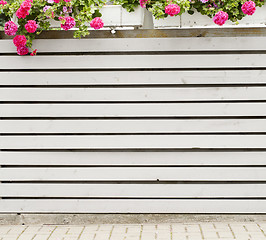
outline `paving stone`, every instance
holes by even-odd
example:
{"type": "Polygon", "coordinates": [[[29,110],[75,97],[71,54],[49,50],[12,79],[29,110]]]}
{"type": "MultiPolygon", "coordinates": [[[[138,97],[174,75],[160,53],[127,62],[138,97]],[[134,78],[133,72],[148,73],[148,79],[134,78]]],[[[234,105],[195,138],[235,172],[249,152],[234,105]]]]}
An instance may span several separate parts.
{"type": "Polygon", "coordinates": [[[240,240],[266,240],[264,229],[266,228],[266,224],[263,222],[254,223],[223,222],[219,223],[193,223],[157,224],[137,224],[113,225],[109,224],[103,225],[69,226],[11,226],[0,226],[0,240],[154,240],[177,240],[181,239],[188,240],[217,240],[215,239],[229,240],[233,239],[240,240]]]}

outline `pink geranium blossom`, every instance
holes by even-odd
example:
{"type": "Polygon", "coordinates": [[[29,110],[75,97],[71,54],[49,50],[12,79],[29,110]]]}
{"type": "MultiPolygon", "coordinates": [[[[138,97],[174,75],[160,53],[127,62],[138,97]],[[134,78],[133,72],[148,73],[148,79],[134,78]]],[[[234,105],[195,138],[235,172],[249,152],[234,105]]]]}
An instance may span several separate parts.
{"type": "Polygon", "coordinates": [[[101,18],[97,17],[95,18],[90,22],[90,26],[95,29],[99,29],[103,27],[104,25],[104,24],[101,18]]]}
{"type": "Polygon", "coordinates": [[[37,53],[37,49],[36,49],[31,53],[30,54],[31,56],[35,56],[37,53]]]}
{"type": "Polygon", "coordinates": [[[25,46],[21,46],[17,48],[17,51],[18,55],[25,55],[29,53],[29,51],[27,47],[25,46]]]}
{"type": "Polygon", "coordinates": [[[140,0],[139,3],[140,1],[140,5],[142,8],[146,8],[146,5],[149,0],[140,0]]]}
{"type": "Polygon", "coordinates": [[[244,3],[241,8],[244,14],[251,15],[253,15],[254,14],[256,10],[256,6],[255,2],[251,1],[248,1],[244,3]]]}
{"type": "Polygon", "coordinates": [[[25,24],[25,29],[28,31],[26,32],[33,33],[37,30],[38,26],[39,25],[35,22],[37,21],[32,20],[30,20],[26,23],[28,24],[25,24]]]}
{"type": "Polygon", "coordinates": [[[24,1],[23,1],[19,8],[16,12],[16,16],[19,18],[23,18],[22,19],[26,18],[27,15],[29,15],[29,10],[30,12],[32,0],[26,0],[24,1]]]}
{"type": "Polygon", "coordinates": [[[16,16],[19,18],[23,18],[21,19],[27,18],[25,17],[30,14],[29,13],[28,11],[24,11],[24,10],[20,8],[16,11],[16,16]]]}
{"type": "Polygon", "coordinates": [[[25,46],[27,42],[27,40],[25,36],[23,35],[18,35],[14,37],[13,42],[16,47],[18,47],[25,46]]]}
{"type": "Polygon", "coordinates": [[[3,6],[7,4],[7,2],[3,0],[1,0],[0,2],[0,6],[1,5],[3,6]]]}
{"type": "Polygon", "coordinates": [[[171,16],[173,16],[177,15],[180,11],[180,7],[176,4],[170,4],[166,6],[165,9],[165,13],[171,16]]]}
{"type": "Polygon", "coordinates": [[[69,17],[59,17],[59,18],[61,21],[61,28],[62,28],[67,31],[68,30],[72,28],[76,25],[75,19],[73,17],[67,16],[69,17]]]}
{"type": "Polygon", "coordinates": [[[223,11],[219,11],[218,14],[217,12],[213,19],[214,23],[216,23],[218,25],[222,26],[228,19],[228,15],[227,13],[223,11]]]}
{"type": "Polygon", "coordinates": [[[17,25],[12,21],[9,21],[5,23],[4,30],[6,35],[13,36],[15,35],[18,29],[17,25]]]}

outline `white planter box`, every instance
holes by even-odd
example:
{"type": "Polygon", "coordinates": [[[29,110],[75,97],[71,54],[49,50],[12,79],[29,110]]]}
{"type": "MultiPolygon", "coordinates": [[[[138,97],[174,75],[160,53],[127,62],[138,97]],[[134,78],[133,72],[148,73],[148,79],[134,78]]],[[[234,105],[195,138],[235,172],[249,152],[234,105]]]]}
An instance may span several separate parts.
{"type": "MultiPolygon", "coordinates": [[[[204,27],[213,28],[220,28],[220,26],[218,26],[214,23],[212,19],[207,16],[202,15],[196,11],[193,15],[191,15],[187,13],[182,14],[182,16],[170,17],[170,16],[165,19],[161,20],[158,20],[154,19],[154,27],[157,28],[174,28],[172,27],[179,28],[196,28],[196,27],[200,28],[204,27]]],[[[246,16],[245,18],[240,21],[238,25],[235,24],[230,21],[228,21],[221,27],[265,27],[266,23],[266,5],[262,6],[264,7],[258,7],[254,15],[250,16],[246,16]]]]}
{"type": "Polygon", "coordinates": [[[180,28],[181,26],[181,16],[177,15],[179,16],[172,16],[174,17],[168,16],[168,17],[164,19],[160,19],[158,20],[153,17],[153,22],[154,28],[165,28],[163,27],[172,28],[180,28]]]}
{"type": "MultiPolygon", "coordinates": [[[[102,18],[104,23],[104,27],[139,27],[143,26],[144,18],[144,9],[140,7],[136,8],[134,12],[130,13],[125,10],[122,6],[118,5],[105,5],[100,11],[102,14],[102,18]]],[[[51,23],[51,27],[56,28],[60,27],[60,22],[58,21],[53,21],[52,19],[51,23]]],[[[88,25],[89,27],[89,22],[88,25]]]]}
{"type": "Polygon", "coordinates": [[[117,5],[109,5],[102,8],[101,12],[103,16],[102,17],[106,27],[110,27],[115,26],[120,27],[126,27],[130,26],[139,27],[143,26],[144,18],[144,9],[140,7],[136,8],[135,11],[130,13],[121,6],[117,5]]]}

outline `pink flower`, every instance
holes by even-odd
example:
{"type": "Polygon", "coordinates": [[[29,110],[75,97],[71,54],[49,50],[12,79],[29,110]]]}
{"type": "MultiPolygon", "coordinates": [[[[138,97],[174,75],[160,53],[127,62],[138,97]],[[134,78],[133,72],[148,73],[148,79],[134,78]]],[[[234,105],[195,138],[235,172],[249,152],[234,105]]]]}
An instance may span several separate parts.
{"type": "Polygon", "coordinates": [[[25,1],[24,0],[20,6],[20,8],[16,11],[16,15],[18,18],[22,18],[24,19],[28,14],[29,16],[29,10],[30,12],[32,0],[26,0],[25,1]]]}
{"type": "Polygon", "coordinates": [[[17,25],[12,21],[9,21],[5,23],[4,30],[6,35],[13,36],[15,35],[18,29],[17,25]]]}
{"type": "Polygon", "coordinates": [[[103,27],[104,25],[104,24],[101,18],[97,17],[95,18],[90,22],[90,26],[95,29],[99,29],[103,27]]]}
{"type": "Polygon", "coordinates": [[[27,18],[25,17],[30,14],[29,13],[28,11],[24,11],[24,10],[20,8],[16,11],[16,16],[19,18],[23,18],[21,19],[27,18]]]}
{"type": "Polygon", "coordinates": [[[180,7],[176,4],[170,4],[166,6],[165,9],[165,13],[171,16],[173,16],[177,15],[180,11],[180,7]]]}
{"type": "Polygon", "coordinates": [[[27,42],[27,40],[25,36],[23,35],[18,35],[14,37],[13,42],[16,47],[18,47],[25,46],[27,42]]]}
{"type": "Polygon", "coordinates": [[[71,2],[71,0],[63,0],[66,2],[71,2]]]}
{"type": "Polygon", "coordinates": [[[146,8],[146,3],[150,0],[140,0],[139,3],[140,1],[140,5],[142,8],[146,8]]]}
{"type": "Polygon", "coordinates": [[[251,15],[253,15],[254,14],[256,10],[256,6],[255,2],[251,1],[246,1],[242,6],[241,8],[244,14],[251,15]]]}
{"type": "Polygon", "coordinates": [[[28,48],[25,46],[21,46],[17,48],[17,54],[20,55],[25,55],[29,53],[28,48]]]}
{"type": "Polygon", "coordinates": [[[61,1],[59,0],[54,0],[54,3],[59,3],[61,1]]]}
{"type": "Polygon", "coordinates": [[[37,30],[38,26],[36,23],[37,22],[33,20],[29,20],[27,23],[26,25],[25,23],[25,28],[29,33],[33,33],[37,30]]]}
{"type": "Polygon", "coordinates": [[[31,53],[30,54],[31,56],[35,56],[37,53],[37,49],[36,49],[31,53]]]}
{"type": "Polygon", "coordinates": [[[23,1],[20,7],[21,8],[25,11],[29,11],[31,8],[31,1],[27,0],[26,0],[24,1],[23,1]]]}
{"type": "Polygon", "coordinates": [[[7,2],[3,0],[1,0],[0,2],[0,6],[1,5],[3,6],[7,4],[7,2]]]}
{"type": "Polygon", "coordinates": [[[67,16],[69,17],[61,17],[58,19],[63,20],[61,23],[61,28],[62,28],[67,31],[68,30],[72,28],[76,25],[75,19],[73,17],[67,16]]]}
{"type": "Polygon", "coordinates": [[[220,11],[218,12],[217,12],[213,19],[214,23],[221,26],[228,20],[228,14],[226,12],[220,11]]]}

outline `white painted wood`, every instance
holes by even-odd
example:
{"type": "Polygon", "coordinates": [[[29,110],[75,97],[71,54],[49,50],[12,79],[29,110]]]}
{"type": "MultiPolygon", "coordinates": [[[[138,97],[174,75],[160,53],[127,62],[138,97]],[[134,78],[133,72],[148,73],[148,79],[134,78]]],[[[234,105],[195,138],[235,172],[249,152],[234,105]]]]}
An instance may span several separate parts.
{"type": "MultiPolygon", "coordinates": [[[[265,201],[266,193],[266,120],[260,117],[266,117],[266,84],[265,71],[255,68],[265,68],[265,38],[186,38],[84,39],[79,41],[70,39],[59,40],[36,40],[39,52],[71,52],[71,55],[40,55],[36,57],[0,56],[0,101],[0,167],[0,180],[9,182],[0,185],[0,197],[21,199],[0,199],[0,213],[50,213],[117,213],[256,213],[266,213],[265,201]],[[50,198],[52,199],[22,199],[27,198],[50,198]],[[140,103],[124,103],[138,100],[140,103]],[[116,181],[128,181],[118,185],[116,181]],[[95,197],[101,199],[77,199],[95,197]],[[53,103],[53,101],[61,101],[66,103],[53,103]],[[58,69],[68,71],[48,71],[58,69]],[[188,101],[183,103],[173,103],[178,101],[188,101]],[[51,102],[42,105],[41,101],[51,102]],[[197,184],[190,181],[203,181],[197,184]],[[229,102],[233,100],[247,102],[229,102]],[[109,103],[98,103],[104,100],[109,103]],[[168,181],[179,181],[177,184],[168,181]],[[99,52],[95,56],[92,52],[99,52]],[[64,117],[73,119],[59,119],[64,117]],[[263,100],[258,102],[251,100],[263,100]]],[[[15,51],[9,40],[0,41],[0,53],[15,53],[15,51]]]]}
{"type": "Polygon", "coordinates": [[[266,167],[192,167],[133,167],[135,168],[127,167],[106,167],[86,168],[82,167],[64,168],[53,168],[51,167],[47,168],[34,167],[30,168],[0,168],[0,180],[3,181],[266,181],[266,167]]]}
{"type": "Polygon", "coordinates": [[[102,17],[101,17],[104,23],[104,26],[121,26],[122,24],[122,6],[108,5],[107,5],[99,11],[102,13],[102,17]]]}
{"type": "Polygon", "coordinates": [[[142,69],[146,68],[159,69],[157,68],[172,69],[209,68],[251,68],[260,68],[266,66],[265,62],[266,58],[266,54],[220,54],[216,55],[210,54],[189,55],[178,54],[176,55],[88,55],[54,56],[36,56],[33,58],[30,56],[0,56],[0,63],[1,61],[0,69],[5,70],[17,69],[15,70],[25,69],[91,69],[142,69]]]}
{"type": "MultiPolygon", "coordinates": [[[[225,50],[236,51],[258,50],[264,51],[266,47],[266,43],[265,37],[212,37],[190,38],[185,37],[183,38],[127,38],[126,40],[122,38],[110,39],[111,38],[103,39],[52,39],[40,39],[34,40],[33,47],[38,49],[38,52],[149,52],[155,52],[192,51],[227,51],[225,50]]],[[[13,44],[12,40],[1,40],[0,45],[0,52],[5,53],[15,53],[16,50],[13,44]]],[[[164,20],[159,21],[166,21],[173,18],[167,18],[164,20]]],[[[118,19],[119,15],[115,15],[118,19]]],[[[204,20],[207,16],[203,16],[204,20]]],[[[114,16],[113,20],[116,21],[114,16]]]]}
{"type": "Polygon", "coordinates": [[[122,16],[121,21],[121,25],[126,27],[127,26],[141,27],[144,25],[145,15],[149,12],[145,9],[140,7],[136,7],[134,12],[128,12],[126,9],[122,8],[121,14],[122,16]]]}
{"type": "Polygon", "coordinates": [[[1,117],[203,117],[218,116],[222,117],[241,116],[266,116],[266,103],[262,102],[263,103],[172,103],[158,104],[154,103],[144,104],[129,104],[131,103],[123,104],[0,104],[1,117]]]}
{"type": "Polygon", "coordinates": [[[178,16],[172,16],[174,17],[169,16],[163,19],[155,19],[155,17],[153,17],[153,22],[154,28],[163,28],[165,27],[170,28],[174,27],[172,28],[179,28],[181,27],[181,23],[182,19],[181,16],[177,15],[178,16]]]}
{"type": "Polygon", "coordinates": [[[0,86],[15,86],[19,85],[23,86],[32,85],[37,86],[42,85],[46,86],[51,85],[112,85],[116,86],[121,85],[173,85],[200,84],[238,84],[242,85],[247,84],[266,84],[266,70],[228,70],[226,71],[111,71],[73,72],[0,72],[0,86]]]}
{"type": "Polygon", "coordinates": [[[67,199],[65,200],[53,199],[41,200],[3,199],[0,202],[0,213],[58,213],[62,212],[67,213],[266,213],[266,200],[228,200],[224,199],[218,200],[210,200],[208,199],[204,200],[188,199],[184,200],[180,199],[156,199],[146,200],[138,199],[134,200],[126,199],[99,199],[91,200],[93,199],[86,200],[82,199],[74,200],[67,199]]]}
{"type": "Polygon", "coordinates": [[[190,135],[183,134],[185,135],[107,135],[103,136],[99,135],[93,136],[49,136],[0,136],[0,148],[5,149],[159,149],[227,149],[266,149],[266,135],[190,135]]]}
{"type": "Polygon", "coordinates": [[[0,101],[46,101],[50,102],[57,101],[64,101],[68,102],[73,101],[102,102],[109,101],[113,102],[118,101],[134,102],[137,101],[145,102],[160,101],[214,101],[237,100],[266,100],[266,87],[215,87],[181,88],[39,88],[33,87],[35,88],[0,88],[0,101]]]}
{"type": "Polygon", "coordinates": [[[251,132],[262,132],[266,133],[266,119],[210,119],[199,120],[195,119],[193,120],[0,120],[0,133],[79,133],[153,133],[225,133],[240,132],[244,133],[251,132]]]}
{"type": "Polygon", "coordinates": [[[160,151],[152,152],[76,152],[14,152],[11,151],[7,152],[0,152],[0,165],[7,166],[66,166],[196,166],[257,166],[255,165],[266,166],[266,152],[261,151],[257,152],[252,151],[224,152],[213,151],[211,152],[158,152],[160,151]]]}
{"type": "Polygon", "coordinates": [[[230,184],[230,188],[227,184],[44,184],[26,184],[22,183],[18,184],[10,183],[5,183],[0,185],[0,197],[77,197],[99,197],[120,198],[124,197],[131,198],[143,198],[147,197],[152,198],[193,198],[206,197],[210,198],[225,197],[235,198],[257,197],[266,197],[266,188],[265,184],[230,184]]]}

